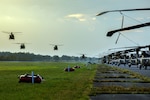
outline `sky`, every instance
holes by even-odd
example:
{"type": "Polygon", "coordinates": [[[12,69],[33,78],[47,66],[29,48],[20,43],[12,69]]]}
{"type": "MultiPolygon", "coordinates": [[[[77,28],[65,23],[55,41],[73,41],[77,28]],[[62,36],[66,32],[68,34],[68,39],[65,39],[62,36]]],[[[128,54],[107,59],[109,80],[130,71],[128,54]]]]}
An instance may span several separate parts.
{"type": "MultiPolygon", "coordinates": [[[[51,56],[56,55],[60,56],[64,55],[73,56],[80,56],[82,53],[89,57],[99,57],[105,55],[110,51],[108,49],[120,47],[143,45],[149,45],[150,43],[149,37],[150,27],[146,27],[134,30],[122,32],[116,45],[115,42],[119,33],[115,33],[112,37],[106,37],[107,32],[113,30],[121,28],[121,24],[122,16],[119,12],[113,12],[105,14],[101,16],[95,16],[101,12],[109,10],[134,9],[137,8],[150,8],[150,0],[0,0],[0,52],[26,52],[44,55],[49,55],[51,56]],[[20,33],[15,33],[15,40],[9,40],[9,34],[4,33],[1,31],[14,32],[22,32],[20,33]],[[53,51],[53,46],[49,44],[63,45],[62,46],[58,46],[58,50],[53,51]],[[25,43],[26,49],[20,49],[20,45],[15,43],[25,43]]],[[[122,12],[124,15],[124,20],[123,27],[125,27],[143,23],[150,22],[150,11],[133,11],[131,12],[122,12]]]]}

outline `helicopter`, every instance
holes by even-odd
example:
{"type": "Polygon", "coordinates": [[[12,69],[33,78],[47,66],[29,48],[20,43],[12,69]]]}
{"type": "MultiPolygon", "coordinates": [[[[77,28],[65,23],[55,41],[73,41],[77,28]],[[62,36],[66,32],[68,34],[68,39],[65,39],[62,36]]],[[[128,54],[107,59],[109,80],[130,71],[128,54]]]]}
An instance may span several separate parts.
{"type": "MultiPolygon", "coordinates": [[[[123,64],[124,64],[125,67],[126,63],[130,68],[132,66],[130,65],[135,65],[140,69],[145,68],[143,69],[147,69],[148,66],[150,66],[150,45],[145,45],[147,46],[134,46],[129,49],[124,50],[115,52],[108,55],[103,58],[103,59],[105,62],[106,63],[114,65],[113,64],[120,66],[118,65],[123,64]],[[143,49],[147,49],[148,47],[148,50],[141,50],[143,49]]],[[[127,47],[123,47],[121,48],[125,48],[127,47]]]]}
{"type": "MultiPolygon", "coordinates": [[[[124,12],[128,11],[126,12],[131,11],[146,11],[150,10],[150,8],[138,8],[134,9],[128,9],[116,10],[112,10],[104,11],[96,15],[96,16],[100,16],[106,14],[107,13],[116,12],[120,12],[120,13],[122,16],[122,25],[120,29],[113,30],[108,32],[106,36],[111,37],[114,33],[119,32],[119,33],[118,37],[116,41],[116,44],[118,40],[120,35],[122,34],[120,32],[123,31],[134,29],[140,28],[148,26],[150,26],[150,22],[146,22],[146,23],[139,24],[132,26],[124,27],[123,29],[124,16],[129,17],[127,18],[132,18],[130,17],[122,13],[123,12],[124,12]]],[[[136,20],[133,18],[131,19],[133,19],[136,20]]]]}
{"type": "Polygon", "coordinates": [[[84,59],[85,57],[86,59],[85,54],[82,54],[81,58],[84,59]]]}
{"type": "Polygon", "coordinates": [[[25,45],[26,44],[28,43],[14,43],[16,44],[20,44],[20,49],[25,49],[26,48],[25,45]]]}
{"type": "Polygon", "coordinates": [[[55,47],[53,47],[54,50],[58,50],[58,46],[63,46],[61,45],[49,44],[55,47]]]}
{"type": "MultiPolygon", "coordinates": [[[[103,61],[106,63],[115,63],[119,65],[122,64],[128,64],[129,67],[131,67],[131,65],[136,65],[141,69],[142,67],[146,69],[147,69],[147,66],[150,66],[150,45],[143,46],[139,46],[139,44],[137,47],[133,47],[129,49],[124,50],[115,52],[104,57],[103,56],[103,61]],[[145,48],[149,48],[149,50],[147,51],[143,51],[141,50],[145,48]]],[[[122,16],[122,25],[120,29],[113,30],[108,32],[106,36],[111,37],[114,33],[119,32],[119,35],[116,42],[116,44],[121,33],[120,32],[124,31],[129,30],[145,27],[150,26],[150,22],[142,23],[131,26],[125,27],[123,27],[124,17],[124,16],[129,17],[122,13],[124,11],[139,11],[150,10],[150,8],[139,8],[137,9],[131,9],[115,10],[105,11],[101,13],[100,13],[96,16],[100,16],[107,13],[112,12],[120,12],[120,13],[122,16]]],[[[134,19],[133,17],[132,19],[134,19]]],[[[137,43],[136,44],[137,46],[137,43]]]]}
{"type": "Polygon", "coordinates": [[[20,33],[22,32],[9,32],[3,31],[1,32],[9,34],[9,40],[15,40],[15,38],[14,33],[20,33]]]}
{"type": "Polygon", "coordinates": [[[137,55],[138,53],[138,49],[139,51],[138,46],[129,46],[131,47],[126,47],[112,48],[108,50],[120,49],[124,49],[123,50],[117,51],[109,55],[113,55],[113,58],[115,58],[118,65],[123,64],[125,65],[129,63],[130,62],[133,64],[135,64],[135,60],[133,60],[135,58],[136,58],[135,54],[132,53],[131,55],[131,52],[135,52],[135,50],[137,55]],[[132,60],[131,59],[132,57],[132,60]]]}
{"type": "MultiPolygon", "coordinates": [[[[129,30],[134,29],[140,28],[148,26],[150,26],[150,22],[145,22],[147,23],[138,24],[133,26],[125,27],[126,28],[121,27],[121,29],[119,29],[113,30],[108,32],[106,36],[110,37],[111,36],[115,33],[117,32],[129,30]]],[[[135,9],[129,9],[115,10],[105,11],[98,14],[95,16],[100,16],[107,13],[112,12],[120,12],[120,13],[123,17],[125,15],[121,12],[129,11],[143,11],[150,10],[150,8],[139,8],[135,9]]],[[[125,18],[122,18],[122,26],[123,24],[123,19],[125,18]]],[[[127,15],[127,17],[128,17],[128,16],[127,15]]]]}
{"type": "Polygon", "coordinates": [[[150,45],[145,45],[147,46],[140,46],[138,49],[138,51],[136,51],[137,53],[137,64],[140,70],[142,68],[147,69],[148,66],[150,66],[150,45]],[[148,48],[148,50],[146,50],[142,51],[141,49],[145,48],[143,49],[148,48]],[[140,56],[138,52],[141,51],[141,52],[140,56]]]}
{"type": "Polygon", "coordinates": [[[147,69],[148,66],[150,66],[150,45],[145,45],[147,46],[140,46],[126,51],[132,52],[136,52],[135,53],[131,53],[129,59],[128,57],[129,63],[128,61],[128,66],[131,67],[131,65],[136,65],[136,66],[140,68],[138,69],[143,69],[141,68],[147,69]],[[148,48],[148,50],[143,50],[141,49],[145,49],[148,48]]]}
{"type": "Polygon", "coordinates": [[[87,54],[79,54],[81,55],[80,58],[83,59],[87,58],[85,55],[87,54]]]}

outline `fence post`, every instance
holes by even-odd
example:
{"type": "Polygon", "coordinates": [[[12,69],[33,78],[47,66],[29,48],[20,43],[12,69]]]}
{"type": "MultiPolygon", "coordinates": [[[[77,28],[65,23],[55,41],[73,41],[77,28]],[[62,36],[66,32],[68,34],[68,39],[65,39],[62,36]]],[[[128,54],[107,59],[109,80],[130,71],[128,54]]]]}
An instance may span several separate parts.
{"type": "Polygon", "coordinates": [[[32,73],[32,84],[34,84],[34,72],[32,71],[31,75],[32,73]]]}

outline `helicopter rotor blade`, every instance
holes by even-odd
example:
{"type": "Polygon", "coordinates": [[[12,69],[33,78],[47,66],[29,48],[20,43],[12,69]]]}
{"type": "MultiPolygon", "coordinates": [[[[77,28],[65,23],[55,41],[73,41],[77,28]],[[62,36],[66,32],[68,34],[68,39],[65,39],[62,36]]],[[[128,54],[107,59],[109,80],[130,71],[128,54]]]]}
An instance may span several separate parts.
{"type": "Polygon", "coordinates": [[[61,44],[50,44],[48,45],[57,46],[64,46],[61,44]]]}
{"type": "Polygon", "coordinates": [[[114,33],[122,31],[130,30],[139,28],[143,27],[150,26],[150,22],[145,23],[136,25],[123,28],[110,31],[107,33],[107,37],[108,35],[109,37],[113,35],[114,33]]]}
{"type": "MultiPolygon", "coordinates": [[[[119,49],[127,49],[125,50],[120,50],[123,52],[127,52],[125,53],[129,52],[133,52],[141,50],[143,48],[147,48],[148,47],[149,49],[150,45],[147,45],[143,46],[136,46],[126,47],[114,48],[108,50],[119,49]]],[[[117,50],[117,52],[118,52],[118,51],[117,50]]]]}
{"type": "Polygon", "coordinates": [[[61,43],[60,45],[56,45],[59,46],[63,46],[61,43]]]}
{"type": "Polygon", "coordinates": [[[10,32],[4,31],[1,32],[5,33],[10,34],[10,32]]]}
{"type": "Polygon", "coordinates": [[[15,44],[32,44],[30,43],[12,43],[15,44]]]}
{"type": "Polygon", "coordinates": [[[15,44],[23,44],[21,43],[12,43],[15,44]]]}
{"type": "Polygon", "coordinates": [[[23,33],[21,32],[11,32],[14,33],[23,33]]]}
{"type": "Polygon", "coordinates": [[[121,47],[108,49],[108,50],[121,49],[134,48],[140,47],[138,46],[130,46],[128,47],[121,47]]]}
{"type": "Polygon", "coordinates": [[[11,33],[23,33],[21,32],[13,32],[1,31],[4,33],[10,34],[11,33]]]}
{"type": "Polygon", "coordinates": [[[54,44],[48,44],[54,46],[56,45],[54,44]]]}
{"type": "Polygon", "coordinates": [[[95,16],[99,16],[105,14],[109,12],[115,12],[128,11],[137,11],[150,10],[150,8],[138,8],[136,9],[127,9],[119,10],[115,10],[105,11],[98,14],[95,16]]]}

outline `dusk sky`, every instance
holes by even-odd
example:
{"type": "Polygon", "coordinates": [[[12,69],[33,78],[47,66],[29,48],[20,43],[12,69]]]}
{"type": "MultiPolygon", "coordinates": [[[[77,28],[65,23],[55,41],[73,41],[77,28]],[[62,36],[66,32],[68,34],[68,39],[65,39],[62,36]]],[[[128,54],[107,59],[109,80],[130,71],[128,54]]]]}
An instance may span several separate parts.
{"type": "MultiPolygon", "coordinates": [[[[90,57],[97,57],[103,55],[108,52],[108,49],[113,48],[131,46],[135,46],[139,45],[141,46],[150,44],[150,27],[145,27],[134,30],[129,31],[121,32],[122,34],[119,39],[117,45],[115,42],[119,33],[115,33],[112,37],[106,37],[107,32],[113,30],[121,28],[121,23],[122,15],[118,12],[113,12],[105,14],[101,16],[96,16],[98,13],[109,10],[133,9],[138,8],[150,8],[150,0],[0,0],[0,52],[28,52],[37,54],[48,55],[52,56],[57,55],[61,56],[63,55],[76,56],[80,56],[80,54],[85,54],[90,57]],[[23,32],[21,33],[15,33],[15,40],[9,40],[9,35],[1,31],[16,32],[23,32]],[[53,51],[53,46],[49,44],[56,44],[61,45],[57,51],[53,51]],[[22,50],[20,49],[19,44],[14,43],[26,43],[26,49],[22,50]]],[[[150,11],[134,11],[130,12],[121,12],[125,15],[124,18],[124,23],[123,27],[125,27],[143,23],[150,22],[150,11]]]]}

